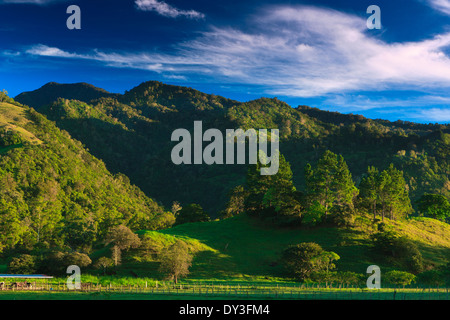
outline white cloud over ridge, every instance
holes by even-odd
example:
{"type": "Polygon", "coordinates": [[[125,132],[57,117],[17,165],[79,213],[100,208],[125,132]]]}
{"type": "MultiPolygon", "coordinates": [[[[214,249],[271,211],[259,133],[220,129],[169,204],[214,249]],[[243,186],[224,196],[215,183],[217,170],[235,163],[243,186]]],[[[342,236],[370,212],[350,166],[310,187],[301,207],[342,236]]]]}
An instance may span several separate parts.
{"type": "Polygon", "coordinates": [[[135,0],[135,3],[138,9],[144,11],[153,11],[163,16],[172,18],[176,18],[181,16],[192,19],[202,19],[206,16],[204,14],[194,10],[181,10],[170,5],[163,1],[155,0],[135,0]]]}
{"type": "Polygon", "coordinates": [[[267,94],[297,97],[315,97],[331,94],[341,94],[345,92],[395,90],[428,90],[450,88],[450,59],[444,51],[450,47],[450,33],[445,33],[419,42],[388,43],[373,35],[372,31],[366,29],[366,20],[356,16],[328,9],[304,6],[298,7],[278,6],[262,12],[252,20],[252,33],[233,28],[212,28],[195,39],[175,45],[175,53],[123,53],[95,51],[83,54],[67,52],[63,50],[42,45],[35,46],[28,50],[28,54],[52,57],[88,59],[102,62],[109,66],[150,70],[179,77],[200,76],[211,77],[224,83],[234,83],[265,86],[267,94]]]}
{"type": "Polygon", "coordinates": [[[104,53],[96,50],[92,53],[86,54],[81,54],[68,52],[55,47],[51,47],[41,44],[33,46],[25,52],[28,54],[45,57],[64,58],[68,58],[86,60],[96,61],[104,63],[108,66],[119,68],[131,68],[151,71],[160,72],[163,70],[168,71],[169,69],[163,67],[163,65],[159,63],[152,63],[153,59],[151,59],[144,54],[128,54],[104,53]]]}
{"type": "Polygon", "coordinates": [[[413,114],[413,117],[417,119],[430,121],[441,122],[445,122],[450,123],[450,109],[448,108],[442,109],[444,108],[430,108],[425,110],[421,110],[414,116],[413,114]]]}

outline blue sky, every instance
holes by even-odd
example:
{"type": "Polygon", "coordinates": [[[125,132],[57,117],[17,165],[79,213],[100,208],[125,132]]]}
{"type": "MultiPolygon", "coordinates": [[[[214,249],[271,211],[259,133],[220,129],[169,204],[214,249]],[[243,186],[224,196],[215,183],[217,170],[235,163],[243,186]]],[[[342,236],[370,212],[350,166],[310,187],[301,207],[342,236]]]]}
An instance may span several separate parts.
{"type": "Polygon", "coordinates": [[[112,92],[123,93],[144,81],[157,80],[172,84],[187,86],[241,101],[275,96],[293,106],[304,105],[346,113],[362,114],[367,117],[420,122],[450,122],[450,0],[386,0],[304,1],[234,0],[230,1],[182,0],[124,0],[118,1],[96,0],[0,0],[0,89],[6,89],[12,97],[24,91],[34,90],[51,81],[63,83],[87,82],[112,92]],[[66,26],[67,15],[66,10],[69,5],[78,5],[81,9],[81,30],[69,30],[66,26]],[[370,5],[378,5],[381,9],[382,29],[370,31],[365,24],[369,16],[366,11],[370,5]]]}

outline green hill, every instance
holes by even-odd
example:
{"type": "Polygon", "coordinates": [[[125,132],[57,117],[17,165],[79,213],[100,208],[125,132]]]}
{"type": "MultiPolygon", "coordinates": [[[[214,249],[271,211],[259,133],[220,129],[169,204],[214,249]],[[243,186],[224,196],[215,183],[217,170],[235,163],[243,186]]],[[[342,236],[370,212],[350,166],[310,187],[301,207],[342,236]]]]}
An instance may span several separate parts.
{"type": "Polygon", "coordinates": [[[64,84],[60,84],[55,82],[51,82],[34,91],[28,92],[24,92],[15,97],[15,100],[23,104],[31,106],[37,109],[41,107],[49,104],[61,97],[68,99],[75,99],[86,102],[103,97],[113,97],[117,95],[110,93],[105,90],[86,83],[64,84]]]}
{"type": "Polygon", "coordinates": [[[60,130],[43,116],[32,109],[11,101],[7,103],[0,103],[0,251],[17,250],[29,251],[35,248],[64,247],[89,251],[89,247],[101,240],[109,227],[118,224],[125,224],[136,230],[144,228],[157,229],[163,226],[165,219],[170,217],[161,206],[146,196],[123,175],[113,175],[106,168],[103,162],[93,156],[77,141],[72,139],[68,133],[60,130]]]}
{"type": "Polygon", "coordinates": [[[26,141],[32,144],[38,144],[43,143],[34,134],[26,129],[26,125],[30,123],[30,121],[26,116],[26,109],[22,107],[2,102],[0,105],[0,128],[5,132],[16,132],[26,141]]]}
{"type": "MultiPolygon", "coordinates": [[[[148,232],[142,231],[138,234],[151,236],[154,241],[166,245],[172,243],[177,239],[189,242],[196,253],[189,279],[205,279],[264,280],[284,277],[283,269],[280,263],[281,252],[289,245],[304,242],[316,242],[326,250],[335,252],[341,257],[337,264],[337,271],[348,271],[364,274],[368,266],[374,264],[379,265],[383,272],[402,268],[387,261],[382,257],[372,254],[370,235],[376,232],[369,220],[362,218],[357,221],[355,227],[348,229],[343,229],[331,227],[309,228],[274,228],[244,214],[236,217],[219,221],[185,224],[165,230],[148,232]]],[[[405,236],[417,245],[424,258],[424,264],[429,268],[446,264],[450,256],[450,225],[432,219],[416,218],[406,221],[387,221],[388,226],[405,236]]],[[[157,270],[158,263],[126,262],[120,268],[120,274],[129,275],[134,272],[141,276],[161,277],[157,270]]],[[[140,252],[129,254],[139,256],[140,252]]]]}

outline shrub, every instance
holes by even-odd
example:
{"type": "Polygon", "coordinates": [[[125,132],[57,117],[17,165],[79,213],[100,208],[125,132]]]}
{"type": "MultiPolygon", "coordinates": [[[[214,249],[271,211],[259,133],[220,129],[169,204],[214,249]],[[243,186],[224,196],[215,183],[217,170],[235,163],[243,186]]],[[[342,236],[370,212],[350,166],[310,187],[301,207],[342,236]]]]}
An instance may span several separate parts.
{"type": "Polygon", "coordinates": [[[17,274],[32,274],[36,272],[37,268],[36,262],[36,258],[33,256],[27,254],[23,254],[21,255],[13,258],[9,264],[8,269],[10,273],[17,274]]]}
{"type": "Polygon", "coordinates": [[[423,269],[423,258],[417,246],[410,240],[405,237],[400,236],[394,232],[390,231],[383,232],[379,232],[373,235],[372,238],[374,250],[379,253],[391,258],[400,265],[415,273],[420,273],[423,269]]]}
{"type": "Polygon", "coordinates": [[[59,251],[51,251],[51,252],[44,254],[40,259],[39,268],[39,272],[40,272],[52,275],[61,275],[65,273],[63,263],[66,253],[59,251]]]}
{"type": "Polygon", "coordinates": [[[113,266],[114,266],[114,261],[110,258],[104,257],[100,257],[94,264],[94,268],[98,269],[102,269],[104,276],[106,273],[107,269],[113,266]]]}
{"type": "Polygon", "coordinates": [[[314,226],[318,225],[322,222],[325,215],[326,210],[325,207],[318,202],[314,201],[304,214],[302,218],[302,224],[309,226],[314,226]]]}
{"type": "Polygon", "coordinates": [[[349,285],[358,285],[363,284],[364,280],[366,279],[364,275],[352,272],[346,271],[344,272],[337,272],[336,277],[336,281],[342,284],[349,285]]]}
{"type": "Polygon", "coordinates": [[[75,265],[79,266],[81,268],[89,266],[92,262],[88,255],[82,253],[76,252],[72,252],[74,253],[69,253],[64,256],[64,263],[66,266],[75,265]]]}
{"type": "Polygon", "coordinates": [[[416,280],[416,276],[412,274],[407,272],[394,270],[386,273],[383,279],[388,283],[398,286],[405,286],[409,285],[416,280]]]}
{"type": "Polygon", "coordinates": [[[443,286],[446,284],[445,277],[444,273],[442,271],[438,270],[430,270],[421,273],[417,276],[418,282],[425,285],[432,286],[443,286]]]}
{"type": "Polygon", "coordinates": [[[42,256],[39,260],[39,272],[46,273],[52,275],[59,275],[61,276],[66,274],[67,267],[71,265],[76,265],[81,268],[89,266],[92,262],[88,255],[84,254],[85,253],[73,252],[69,253],[60,251],[52,251],[42,256]]]}
{"type": "Polygon", "coordinates": [[[324,251],[321,246],[316,243],[311,242],[309,243],[303,243],[289,246],[288,248],[283,251],[281,260],[286,270],[288,275],[303,280],[309,278],[313,272],[321,272],[323,271],[328,272],[336,267],[333,262],[341,258],[333,252],[324,251]]]}
{"type": "Polygon", "coordinates": [[[334,205],[330,211],[330,217],[331,223],[339,227],[349,227],[353,225],[355,221],[355,217],[356,217],[355,211],[352,205],[345,204],[343,205],[334,205]]]}
{"type": "Polygon", "coordinates": [[[337,272],[329,272],[323,271],[319,271],[317,272],[312,272],[310,278],[312,280],[315,282],[320,283],[325,283],[329,284],[335,282],[339,282],[337,272]]]}
{"type": "Polygon", "coordinates": [[[177,225],[186,223],[197,222],[205,222],[210,221],[210,218],[200,205],[196,204],[189,204],[180,210],[175,223],[177,225]]]}

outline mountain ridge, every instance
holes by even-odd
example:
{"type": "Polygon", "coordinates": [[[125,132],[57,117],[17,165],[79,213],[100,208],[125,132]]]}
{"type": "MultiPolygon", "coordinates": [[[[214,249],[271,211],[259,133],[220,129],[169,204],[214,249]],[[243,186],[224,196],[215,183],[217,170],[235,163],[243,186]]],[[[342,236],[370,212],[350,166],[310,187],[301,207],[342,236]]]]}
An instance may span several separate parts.
{"type": "MultiPolygon", "coordinates": [[[[318,108],[304,105],[291,106],[275,97],[270,98],[266,97],[262,97],[244,102],[231,99],[218,95],[204,93],[196,89],[184,86],[168,84],[154,80],[148,80],[122,93],[111,93],[104,89],[85,82],[71,83],[65,83],[49,82],[39,88],[32,91],[23,92],[14,97],[14,100],[34,108],[40,108],[46,104],[50,104],[59,98],[71,100],[77,100],[88,103],[90,101],[102,98],[115,98],[124,103],[140,104],[135,100],[143,97],[147,98],[152,93],[149,89],[153,90],[157,94],[159,89],[160,94],[163,90],[172,92],[172,94],[184,94],[191,93],[198,94],[203,97],[212,97],[228,103],[228,106],[252,103],[267,99],[282,102],[291,108],[296,109],[303,113],[323,122],[330,122],[330,118],[334,118],[333,123],[338,125],[342,123],[347,124],[357,121],[374,121],[384,125],[395,126],[406,128],[411,126],[420,127],[449,127],[450,124],[432,123],[419,123],[411,121],[398,120],[394,121],[378,118],[373,119],[357,114],[323,110],[318,108]],[[58,92],[58,96],[55,94],[49,97],[43,98],[50,91],[54,91],[58,92]]],[[[158,103],[156,98],[145,103],[158,103]]],[[[177,100],[173,97],[166,100],[177,100]]]]}
{"type": "Polygon", "coordinates": [[[14,100],[37,109],[51,103],[58,98],[75,99],[86,102],[103,97],[114,97],[118,94],[111,93],[101,88],[96,87],[88,83],[84,82],[68,84],[62,84],[55,82],[50,82],[35,90],[21,93],[14,98],[14,100]]]}
{"type": "MultiPolygon", "coordinates": [[[[332,113],[301,106],[294,108],[276,98],[262,98],[246,102],[240,102],[214,95],[206,94],[191,88],[169,85],[155,81],[145,82],[123,94],[108,95],[86,102],[61,97],[45,107],[40,107],[40,111],[86,146],[95,156],[103,160],[112,172],[125,174],[148,195],[163,202],[169,208],[174,200],[184,204],[199,203],[213,216],[223,209],[230,190],[244,181],[246,166],[175,166],[170,159],[170,152],[174,145],[171,141],[171,134],[175,129],[184,128],[192,131],[194,121],[202,120],[204,130],[211,128],[220,129],[255,128],[280,129],[280,150],[291,164],[294,172],[294,183],[300,191],[304,185],[303,168],[307,163],[316,161],[324,151],[328,149],[345,157],[357,184],[367,171],[368,165],[386,169],[391,162],[404,172],[413,201],[425,192],[438,193],[450,196],[450,166],[448,158],[450,146],[450,126],[440,124],[430,125],[367,119],[361,116],[332,113]]],[[[46,92],[37,90],[33,94],[38,95],[46,92]]]]}

